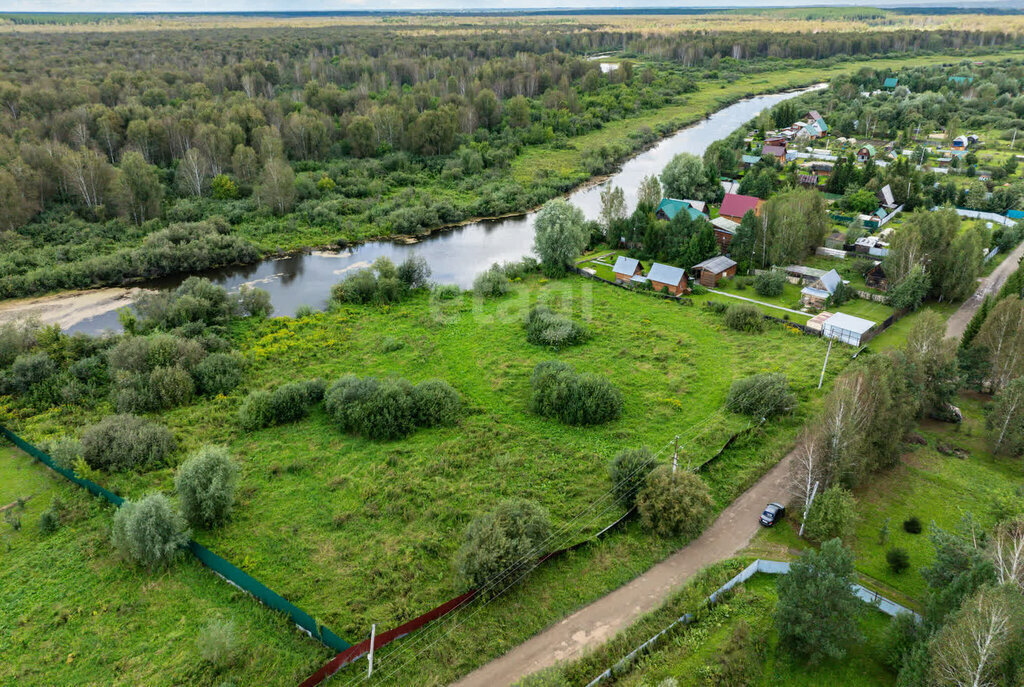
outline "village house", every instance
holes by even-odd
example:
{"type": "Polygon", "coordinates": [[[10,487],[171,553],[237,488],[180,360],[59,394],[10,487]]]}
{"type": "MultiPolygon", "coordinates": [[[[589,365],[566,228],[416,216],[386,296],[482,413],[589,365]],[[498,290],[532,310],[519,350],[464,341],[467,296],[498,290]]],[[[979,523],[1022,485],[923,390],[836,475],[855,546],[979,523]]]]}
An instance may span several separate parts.
{"type": "Polygon", "coordinates": [[[825,307],[827,301],[835,292],[842,280],[839,274],[833,269],[811,282],[801,290],[801,302],[804,306],[816,309],[821,309],[825,307]]]}
{"type": "Polygon", "coordinates": [[[786,275],[789,283],[807,285],[815,282],[823,277],[828,272],[825,270],[794,264],[785,266],[782,270],[786,275]]]}
{"type": "Polygon", "coordinates": [[[877,150],[872,144],[867,144],[860,148],[857,153],[857,158],[858,162],[865,163],[870,159],[877,157],[877,150]]]}
{"type": "Polygon", "coordinates": [[[967,149],[969,144],[968,139],[966,135],[959,135],[953,139],[952,146],[952,150],[962,151],[967,149]]]}
{"type": "Polygon", "coordinates": [[[743,216],[749,211],[754,211],[755,215],[759,215],[764,201],[756,197],[731,193],[726,193],[719,210],[719,216],[724,217],[738,223],[741,222],[743,216]]]}
{"type": "Polygon", "coordinates": [[[711,220],[716,242],[718,243],[720,250],[724,253],[728,251],[729,246],[739,227],[739,223],[725,217],[719,216],[711,220]]]}
{"type": "Polygon", "coordinates": [[[786,157],[786,145],[766,145],[761,149],[761,156],[763,157],[767,156],[771,157],[781,164],[785,163],[786,157]]]}
{"type": "Polygon", "coordinates": [[[884,269],[881,263],[877,262],[874,266],[869,269],[865,274],[865,280],[866,286],[883,291],[887,291],[888,287],[887,277],[884,269]]]}
{"type": "Polygon", "coordinates": [[[882,85],[883,89],[891,90],[895,89],[898,85],[898,78],[894,77],[890,77],[885,79],[882,85]]]}
{"type": "Polygon", "coordinates": [[[701,262],[693,266],[694,272],[698,275],[697,277],[700,284],[706,287],[713,287],[717,286],[719,280],[723,278],[730,278],[736,274],[737,265],[736,261],[724,256],[718,256],[701,262]]]}
{"type": "Polygon", "coordinates": [[[816,188],[818,184],[818,179],[816,175],[808,174],[799,174],[797,177],[797,183],[801,186],[807,188],[816,188]]]}
{"type": "Polygon", "coordinates": [[[740,169],[747,169],[752,166],[757,164],[761,159],[759,155],[749,154],[742,154],[740,162],[740,169]]]}
{"type": "Polygon", "coordinates": [[[692,206],[690,201],[670,198],[663,198],[655,212],[656,217],[663,220],[670,221],[676,217],[681,212],[686,211],[691,219],[697,219],[704,216],[702,211],[692,206]]]}
{"type": "Polygon", "coordinates": [[[625,282],[630,282],[634,277],[638,275],[642,276],[643,272],[641,263],[636,259],[619,255],[612,269],[616,281],[625,282]]]}
{"type": "Polygon", "coordinates": [[[648,272],[647,279],[654,291],[660,292],[665,290],[669,293],[676,296],[690,292],[684,269],[654,262],[648,272]]]}
{"type": "Polygon", "coordinates": [[[833,163],[829,162],[820,162],[816,161],[811,163],[811,169],[814,174],[820,176],[829,176],[832,174],[834,167],[833,163]]]}

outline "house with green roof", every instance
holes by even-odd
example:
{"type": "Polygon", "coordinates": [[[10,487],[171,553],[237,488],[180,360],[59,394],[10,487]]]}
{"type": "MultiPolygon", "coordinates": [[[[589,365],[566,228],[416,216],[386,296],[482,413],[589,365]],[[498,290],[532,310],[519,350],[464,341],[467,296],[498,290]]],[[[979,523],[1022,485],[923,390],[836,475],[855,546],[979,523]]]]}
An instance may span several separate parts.
{"type": "Polygon", "coordinates": [[[857,160],[862,163],[866,162],[870,159],[875,158],[877,154],[876,148],[870,144],[866,144],[857,151],[857,160]]]}
{"type": "Polygon", "coordinates": [[[898,79],[895,77],[889,77],[884,80],[883,84],[883,88],[891,90],[896,88],[898,84],[898,79]]]}
{"type": "Polygon", "coordinates": [[[668,198],[663,198],[655,212],[656,217],[663,220],[670,221],[676,217],[681,211],[686,211],[692,220],[704,217],[703,213],[699,210],[695,208],[688,202],[683,200],[668,198]]]}

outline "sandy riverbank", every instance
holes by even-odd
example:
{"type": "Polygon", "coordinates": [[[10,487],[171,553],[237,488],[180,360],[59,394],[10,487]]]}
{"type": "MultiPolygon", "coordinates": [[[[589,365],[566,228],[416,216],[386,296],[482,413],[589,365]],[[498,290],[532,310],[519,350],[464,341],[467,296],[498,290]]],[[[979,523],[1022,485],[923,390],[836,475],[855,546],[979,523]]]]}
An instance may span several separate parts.
{"type": "Polygon", "coordinates": [[[111,287],[90,290],[72,291],[45,296],[9,300],[0,302],[0,323],[27,318],[35,318],[45,324],[57,324],[66,329],[84,320],[129,306],[144,289],[111,287]]]}

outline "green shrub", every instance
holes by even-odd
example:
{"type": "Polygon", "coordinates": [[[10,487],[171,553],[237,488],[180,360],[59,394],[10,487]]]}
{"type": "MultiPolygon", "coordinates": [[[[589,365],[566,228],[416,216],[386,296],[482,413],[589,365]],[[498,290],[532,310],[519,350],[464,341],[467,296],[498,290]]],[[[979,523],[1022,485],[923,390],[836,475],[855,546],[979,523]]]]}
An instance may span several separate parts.
{"type": "Polygon", "coordinates": [[[461,294],[461,290],[459,286],[454,284],[438,284],[433,287],[432,292],[432,297],[438,301],[446,301],[455,299],[461,294]]]}
{"type": "Polygon", "coordinates": [[[808,538],[818,542],[822,542],[835,538],[843,539],[849,537],[853,532],[856,515],[856,501],[848,490],[838,486],[831,486],[823,492],[818,494],[810,507],[805,524],[805,532],[808,538]]]}
{"type": "Polygon", "coordinates": [[[891,571],[896,574],[900,574],[910,567],[910,562],[909,555],[903,548],[891,548],[886,553],[886,561],[891,571]]]}
{"type": "Polygon", "coordinates": [[[78,440],[72,437],[62,436],[55,439],[41,442],[39,446],[46,453],[61,467],[67,469],[73,469],[77,461],[83,457],[82,445],[78,440]]]}
{"type": "Polygon", "coordinates": [[[238,298],[238,307],[241,312],[252,317],[261,318],[269,317],[273,311],[270,294],[265,290],[257,288],[252,288],[245,285],[240,286],[238,298]]]}
{"type": "Polygon", "coordinates": [[[790,388],[787,377],[781,373],[764,373],[733,382],[727,395],[726,407],[733,412],[750,415],[756,418],[770,418],[791,412],[796,405],[797,400],[790,388]]]}
{"type": "Polygon", "coordinates": [[[417,256],[410,256],[398,266],[396,274],[397,278],[404,284],[407,289],[414,290],[426,287],[428,278],[430,277],[431,271],[427,262],[423,257],[417,256]]]}
{"type": "Polygon", "coordinates": [[[279,386],[271,392],[259,390],[250,393],[239,408],[238,415],[239,424],[245,429],[252,430],[278,424],[293,422],[303,418],[307,415],[311,407],[323,398],[325,385],[321,379],[293,382],[279,386]]]}
{"type": "Polygon", "coordinates": [[[882,644],[884,648],[884,661],[891,670],[898,672],[904,663],[904,659],[919,641],[921,634],[921,624],[912,613],[899,613],[891,619],[887,627],[882,644]]]}
{"type": "Polygon", "coordinates": [[[196,639],[196,646],[202,660],[217,670],[223,670],[232,664],[235,660],[239,646],[235,624],[227,620],[214,619],[207,623],[196,639]]]}
{"type": "Polygon", "coordinates": [[[764,331],[765,327],[765,322],[761,313],[757,307],[751,304],[741,304],[729,305],[726,309],[724,315],[724,320],[727,326],[734,330],[751,333],[759,333],[764,331]]]}
{"type": "Polygon", "coordinates": [[[39,523],[39,527],[43,534],[51,534],[57,530],[61,526],[60,512],[52,506],[40,514],[39,523]]]}
{"type": "Polygon", "coordinates": [[[915,516],[911,516],[911,517],[903,521],[902,525],[904,530],[908,533],[915,534],[921,533],[923,529],[921,521],[915,516]]]}
{"type": "Polygon", "coordinates": [[[237,354],[229,353],[214,353],[209,355],[198,364],[193,373],[199,392],[203,394],[212,396],[229,393],[241,383],[242,375],[242,360],[237,354]]]}
{"type": "Polygon", "coordinates": [[[728,308],[728,304],[716,301],[706,301],[704,305],[704,309],[708,311],[717,314],[721,314],[725,313],[728,308]]]}
{"type": "Polygon", "coordinates": [[[713,504],[708,487],[700,477],[686,470],[678,470],[673,473],[670,466],[661,466],[649,473],[644,485],[636,495],[636,505],[644,526],[662,536],[682,535],[687,538],[697,537],[711,520],[713,504]]]}
{"type": "Polygon", "coordinates": [[[122,414],[109,416],[84,430],[81,437],[82,456],[91,468],[112,471],[118,471],[132,469],[141,470],[160,462],[176,448],[176,442],[170,431],[163,426],[134,415],[122,414]]]}
{"type": "Polygon", "coordinates": [[[0,368],[5,368],[11,365],[18,356],[26,354],[35,347],[41,326],[37,320],[16,320],[0,324],[0,368]]]}
{"type": "Polygon", "coordinates": [[[610,478],[612,485],[612,491],[619,503],[625,508],[632,508],[635,503],[637,493],[644,485],[650,472],[656,468],[658,464],[652,452],[646,446],[638,449],[627,449],[622,451],[615,457],[610,466],[610,478]]]}
{"type": "Polygon", "coordinates": [[[483,589],[492,581],[497,582],[487,593],[499,593],[516,580],[522,572],[544,553],[544,547],[549,538],[551,527],[547,513],[536,503],[521,499],[509,499],[500,502],[492,512],[477,516],[468,526],[461,546],[456,555],[455,567],[460,582],[465,589],[483,589]],[[498,576],[505,574],[498,582],[498,576]]]}
{"type": "Polygon", "coordinates": [[[511,284],[503,269],[499,265],[495,264],[480,274],[474,279],[473,288],[475,294],[484,298],[492,298],[504,296],[511,290],[511,284]]]}
{"type": "Polygon", "coordinates": [[[413,256],[397,267],[386,257],[377,258],[371,267],[355,271],[331,289],[331,297],[333,301],[361,304],[373,303],[383,305],[397,302],[405,298],[411,290],[424,287],[430,271],[424,259],[413,256]]]}
{"type": "Polygon", "coordinates": [[[173,510],[168,499],[161,494],[151,494],[136,502],[125,501],[115,514],[112,531],[112,542],[121,553],[131,560],[150,569],[166,566],[176,558],[190,538],[183,517],[173,510]]]}
{"type": "Polygon", "coordinates": [[[415,386],[412,392],[415,420],[416,425],[423,427],[445,426],[454,424],[462,412],[462,401],[457,391],[444,381],[438,380],[428,380],[415,386]]]}
{"type": "Polygon", "coordinates": [[[570,425],[586,425],[601,424],[616,419],[620,416],[624,404],[621,392],[604,379],[590,374],[579,374],[569,365],[556,361],[547,361],[538,364],[531,376],[532,395],[530,401],[530,409],[539,415],[555,418],[570,425]]]}
{"type": "Polygon", "coordinates": [[[554,313],[545,306],[538,305],[530,309],[525,321],[525,326],[528,341],[536,345],[549,346],[556,349],[577,344],[586,340],[589,335],[586,327],[568,318],[554,313]]]}
{"type": "Polygon", "coordinates": [[[148,390],[150,402],[150,408],[159,410],[172,408],[187,404],[191,401],[194,395],[194,383],[190,374],[176,365],[169,367],[157,367],[150,374],[148,384],[148,390]]]}
{"type": "Polygon", "coordinates": [[[764,671],[762,658],[763,648],[762,635],[753,633],[749,625],[742,618],[735,625],[728,641],[715,660],[715,677],[713,684],[717,687],[749,687],[759,683],[764,671]]]}
{"type": "Polygon", "coordinates": [[[782,295],[786,281],[786,275],[780,270],[772,269],[757,275],[754,281],[754,289],[759,295],[767,297],[776,297],[782,295]]]}
{"type": "Polygon", "coordinates": [[[178,469],[175,475],[175,486],[184,517],[194,526],[208,528],[218,525],[225,521],[233,503],[237,479],[237,469],[226,448],[219,446],[204,446],[190,456],[178,469]]]}
{"type": "Polygon", "coordinates": [[[19,355],[14,361],[7,373],[7,378],[9,386],[19,393],[26,393],[36,386],[44,383],[51,379],[57,372],[57,366],[47,353],[43,352],[19,355]]]}
{"type": "Polygon", "coordinates": [[[378,349],[383,353],[390,353],[402,349],[405,345],[402,340],[388,336],[381,339],[378,345],[378,349]]]}

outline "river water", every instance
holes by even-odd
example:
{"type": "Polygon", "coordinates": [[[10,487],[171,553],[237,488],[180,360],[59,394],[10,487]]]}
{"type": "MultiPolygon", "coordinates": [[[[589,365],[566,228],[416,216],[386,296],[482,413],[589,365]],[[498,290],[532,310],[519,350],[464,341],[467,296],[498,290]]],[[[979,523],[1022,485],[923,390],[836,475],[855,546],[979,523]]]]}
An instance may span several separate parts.
{"type": "MultiPolygon", "coordinates": [[[[532,253],[534,212],[519,216],[475,222],[452,229],[435,232],[412,244],[397,243],[390,240],[372,241],[335,252],[318,251],[268,259],[248,266],[235,266],[199,273],[230,290],[236,290],[244,284],[260,287],[270,293],[275,315],[293,315],[301,305],[324,308],[331,287],[351,271],[368,266],[378,257],[385,256],[398,263],[413,255],[424,256],[432,270],[431,281],[469,287],[477,274],[496,262],[517,261],[532,253]]],[[[642,179],[650,174],[659,175],[664,167],[676,154],[684,152],[701,155],[711,142],[723,138],[767,108],[820,86],[808,89],[758,96],[738,102],[715,113],[708,118],[678,132],[625,162],[618,172],[600,184],[584,186],[569,194],[568,200],[581,209],[589,220],[599,218],[601,190],[609,183],[621,187],[624,191],[629,211],[635,206],[637,190],[642,179]]],[[[120,329],[116,312],[112,311],[76,322],[66,331],[92,333],[120,329]]],[[[183,276],[141,285],[146,288],[174,288],[183,280],[183,276]]]]}

